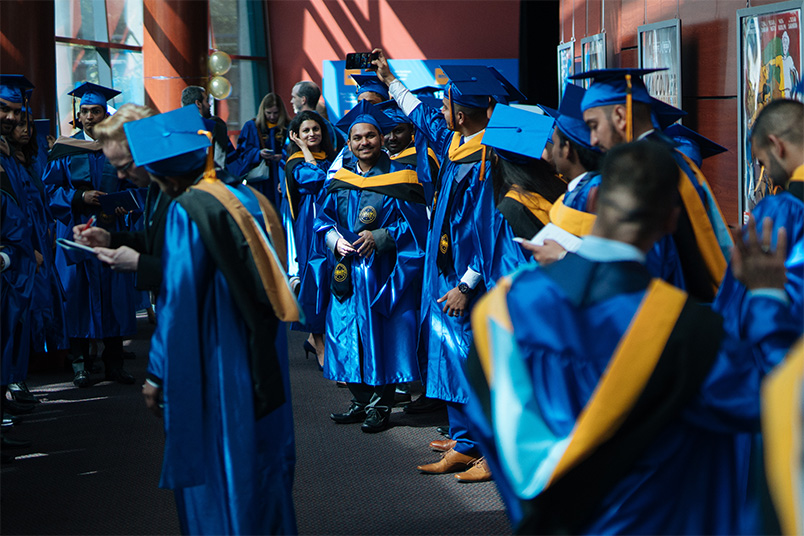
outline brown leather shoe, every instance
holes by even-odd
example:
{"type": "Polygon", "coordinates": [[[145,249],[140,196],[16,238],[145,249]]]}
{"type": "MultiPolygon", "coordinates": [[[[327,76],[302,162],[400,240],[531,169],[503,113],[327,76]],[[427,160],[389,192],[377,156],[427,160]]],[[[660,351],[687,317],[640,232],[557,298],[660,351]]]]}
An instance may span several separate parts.
{"type": "Polygon", "coordinates": [[[429,445],[432,450],[441,452],[445,452],[450,450],[456,446],[457,441],[453,440],[445,439],[447,440],[438,440],[432,441],[429,445]]]}
{"type": "Polygon", "coordinates": [[[476,482],[484,482],[492,480],[492,474],[483,456],[473,463],[471,467],[467,471],[454,475],[459,482],[469,483],[476,482]]]}
{"type": "Polygon", "coordinates": [[[421,473],[438,474],[444,474],[464,471],[469,468],[471,464],[478,459],[463,454],[451,449],[442,454],[441,460],[437,462],[416,467],[421,473]]]}

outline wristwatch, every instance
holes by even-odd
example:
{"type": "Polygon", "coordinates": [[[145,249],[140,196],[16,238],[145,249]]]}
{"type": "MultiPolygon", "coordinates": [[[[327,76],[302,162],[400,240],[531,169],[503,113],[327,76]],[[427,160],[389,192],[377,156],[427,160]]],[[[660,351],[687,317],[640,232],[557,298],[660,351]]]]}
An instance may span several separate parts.
{"type": "Polygon", "coordinates": [[[467,283],[463,282],[460,282],[457,288],[461,293],[465,295],[470,293],[473,289],[470,288],[467,283]]]}

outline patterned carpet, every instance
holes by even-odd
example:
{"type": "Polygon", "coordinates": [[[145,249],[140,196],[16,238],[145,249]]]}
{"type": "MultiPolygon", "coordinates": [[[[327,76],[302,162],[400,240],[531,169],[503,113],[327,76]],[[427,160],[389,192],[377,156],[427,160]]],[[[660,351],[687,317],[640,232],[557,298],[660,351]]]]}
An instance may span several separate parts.
{"type": "MultiPolygon", "coordinates": [[[[140,334],[126,347],[138,356],[126,362],[126,368],[138,378],[134,387],[102,382],[82,391],[73,387],[70,372],[41,373],[30,376],[27,384],[44,402],[8,433],[9,437],[33,440],[32,449],[8,451],[18,455],[13,463],[3,465],[0,480],[0,532],[4,534],[177,534],[179,530],[172,493],[158,488],[163,442],[161,422],[146,410],[140,394],[152,326],[140,318],[140,334]]],[[[302,334],[290,332],[290,364],[297,451],[294,497],[300,534],[363,535],[450,534],[510,534],[510,528],[494,483],[460,484],[450,475],[420,475],[415,466],[439,459],[427,446],[430,441],[441,438],[434,428],[446,423],[446,413],[410,417],[396,408],[388,431],[378,434],[363,434],[357,425],[337,425],[328,418],[329,412],[346,410],[350,399],[349,392],[322,378],[313,358],[305,359],[302,334]]]]}

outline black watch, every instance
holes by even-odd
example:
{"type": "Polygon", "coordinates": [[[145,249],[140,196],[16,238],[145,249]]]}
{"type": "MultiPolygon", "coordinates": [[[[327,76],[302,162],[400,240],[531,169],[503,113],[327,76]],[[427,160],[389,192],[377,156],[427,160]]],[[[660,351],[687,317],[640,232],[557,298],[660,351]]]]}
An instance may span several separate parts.
{"type": "Polygon", "coordinates": [[[466,295],[470,293],[473,289],[470,288],[467,283],[463,282],[460,282],[457,288],[462,294],[466,295]]]}

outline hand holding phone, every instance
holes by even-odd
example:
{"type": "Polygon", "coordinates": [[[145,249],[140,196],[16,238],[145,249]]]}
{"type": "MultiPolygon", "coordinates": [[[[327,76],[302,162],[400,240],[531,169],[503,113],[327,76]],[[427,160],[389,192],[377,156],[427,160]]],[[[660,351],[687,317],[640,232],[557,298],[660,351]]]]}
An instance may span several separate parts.
{"type": "Polygon", "coordinates": [[[371,52],[363,52],[361,53],[348,53],[346,57],[346,63],[345,68],[349,70],[355,69],[374,70],[375,68],[372,62],[378,58],[378,54],[371,52]]]}

